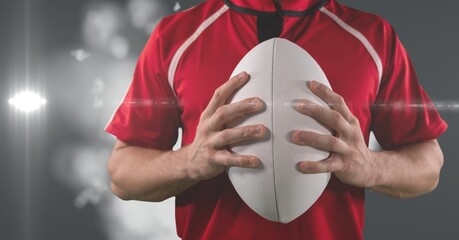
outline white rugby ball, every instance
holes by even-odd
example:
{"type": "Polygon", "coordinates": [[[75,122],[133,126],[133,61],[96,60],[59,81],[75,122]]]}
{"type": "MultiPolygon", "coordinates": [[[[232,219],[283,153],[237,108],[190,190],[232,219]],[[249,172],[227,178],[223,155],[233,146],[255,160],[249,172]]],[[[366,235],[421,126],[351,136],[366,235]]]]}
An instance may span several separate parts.
{"type": "Polygon", "coordinates": [[[309,147],[295,145],[288,138],[292,130],[305,130],[327,135],[332,135],[331,131],[310,117],[301,114],[295,111],[292,104],[297,99],[307,99],[323,105],[327,104],[311,92],[306,85],[307,80],[316,80],[330,87],[326,76],[317,62],[303,49],[294,43],[282,38],[274,38],[261,43],[248,52],[239,63],[231,75],[233,76],[245,70],[252,77],[234,96],[230,102],[236,102],[251,97],[260,97],[267,107],[264,111],[237,122],[227,125],[233,127],[257,124],[264,124],[270,131],[269,137],[263,141],[256,141],[241,143],[236,146],[231,146],[232,151],[245,155],[255,155],[261,160],[262,166],[257,169],[251,169],[232,167],[228,169],[228,175],[237,192],[243,200],[250,208],[263,217],[274,222],[288,223],[301,215],[309,209],[320,196],[328,184],[330,177],[330,173],[316,174],[303,174],[296,169],[299,161],[319,161],[327,158],[330,153],[309,147]]]}

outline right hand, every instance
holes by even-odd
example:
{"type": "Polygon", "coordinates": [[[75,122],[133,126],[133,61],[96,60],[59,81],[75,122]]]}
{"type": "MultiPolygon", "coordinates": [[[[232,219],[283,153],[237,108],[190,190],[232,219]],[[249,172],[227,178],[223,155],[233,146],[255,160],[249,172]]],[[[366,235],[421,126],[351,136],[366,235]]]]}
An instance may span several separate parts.
{"type": "Polygon", "coordinates": [[[224,125],[231,121],[260,111],[265,105],[260,98],[248,98],[236,103],[226,104],[230,97],[249,80],[249,74],[242,72],[229,80],[218,88],[215,92],[206,109],[202,112],[193,143],[186,147],[187,162],[187,168],[188,174],[192,179],[199,180],[204,180],[212,178],[224,171],[228,167],[233,166],[249,168],[255,168],[260,165],[260,160],[256,156],[241,155],[228,151],[227,146],[236,143],[249,140],[261,139],[267,134],[267,128],[261,124],[225,129],[224,125]]]}

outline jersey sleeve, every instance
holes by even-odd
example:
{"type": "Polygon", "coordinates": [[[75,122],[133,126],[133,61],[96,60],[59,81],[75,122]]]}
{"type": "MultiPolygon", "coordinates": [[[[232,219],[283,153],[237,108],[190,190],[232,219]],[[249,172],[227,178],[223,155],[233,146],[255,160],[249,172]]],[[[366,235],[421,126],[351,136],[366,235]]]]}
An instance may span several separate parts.
{"type": "Polygon", "coordinates": [[[105,130],[120,140],[130,144],[162,150],[168,150],[173,147],[177,139],[177,132],[180,125],[180,112],[178,104],[172,89],[168,83],[165,64],[164,42],[160,39],[159,26],[153,32],[148,41],[139,58],[134,72],[132,81],[125,97],[109,122],[105,130]]]}
{"type": "Polygon", "coordinates": [[[375,103],[372,109],[372,129],[378,141],[384,149],[389,150],[408,144],[430,140],[438,138],[447,128],[446,122],[441,118],[432,101],[418,82],[412,63],[405,49],[401,43],[390,24],[385,32],[387,42],[383,73],[379,90],[375,103]]]}

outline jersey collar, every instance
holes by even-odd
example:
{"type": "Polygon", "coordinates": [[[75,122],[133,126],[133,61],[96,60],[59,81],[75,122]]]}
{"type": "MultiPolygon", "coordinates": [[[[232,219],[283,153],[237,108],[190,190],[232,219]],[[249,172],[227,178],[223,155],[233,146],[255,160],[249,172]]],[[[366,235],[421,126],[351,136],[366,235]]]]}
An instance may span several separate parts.
{"type": "MultiPolygon", "coordinates": [[[[223,0],[231,9],[248,14],[262,16],[260,15],[265,15],[278,14],[275,5],[272,0],[223,0]]],[[[305,16],[319,9],[326,4],[327,0],[282,0],[282,15],[287,16],[305,16]]]]}

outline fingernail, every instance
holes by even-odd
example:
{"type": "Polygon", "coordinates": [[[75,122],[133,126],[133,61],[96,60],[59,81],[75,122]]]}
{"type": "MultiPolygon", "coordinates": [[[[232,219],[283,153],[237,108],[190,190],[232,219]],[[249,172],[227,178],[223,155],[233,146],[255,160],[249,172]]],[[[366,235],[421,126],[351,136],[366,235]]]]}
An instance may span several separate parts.
{"type": "Polygon", "coordinates": [[[296,166],[298,171],[301,171],[303,169],[303,165],[302,162],[298,162],[296,166]]]}
{"type": "Polygon", "coordinates": [[[310,108],[314,105],[313,103],[307,100],[303,100],[301,101],[299,100],[294,102],[294,105],[296,109],[304,109],[306,110],[310,108]]]}
{"type": "Polygon", "coordinates": [[[293,131],[291,132],[290,133],[290,139],[292,142],[296,142],[296,143],[300,142],[301,138],[302,140],[301,133],[297,131],[293,131]]]}
{"type": "Polygon", "coordinates": [[[303,105],[301,101],[299,100],[294,100],[293,103],[293,107],[296,109],[301,109],[303,105]]]}
{"type": "Polygon", "coordinates": [[[254,129],[254,133],[257,134],[261,134],[263,131],[263,127],[259,126],[256,126],[254,129]]]}
{"type": "Polygon", "coordinates": [[[240,81],[241,80],[245,79],[245,78],[247,74],[246,72],[242,72],[238,74],[237,77],[240,81]]]}
{"type": "Polygon", "coordinates": [[[254,126],[256,127],[253,127],[251,131],[252,131],[253,134],[259,134],[260,132],[260,130],[258,126],[254,126]]]}
{"type": "Polygon", "coordinates": [[[315,104],[307,100],[305,100],[302,104],[302,108],[305,109],[309,109],[313,107],[314,105],[315,104]]]}
{"type": "Polygon", "coordinates": [[[249,106],[254,107],[258,106],[259,101],[258,100],[257,98],[253,98],[252,100],[251,98],[248,104],[249,106]]]}
{"type": "Polygon", "coordinates": [[[307,81],[307,84],[309,88],[313,89],[317,89],[319,85],[319,83],[317,81],[313,80],[311,81],[307,81]]]}
{"type": "Polygon", "coordinates": [[[304,135],[300,132],[296,132],[295,135],[296,141],[299,142],[303,142],[304,140],[304,135]]]}
{"type": "Polygon", "coordinates": [[[258,167],[259,165],[259,160],[257,158],[253,157],[250,161],[250,165],[253,167],[258,167]]]}

